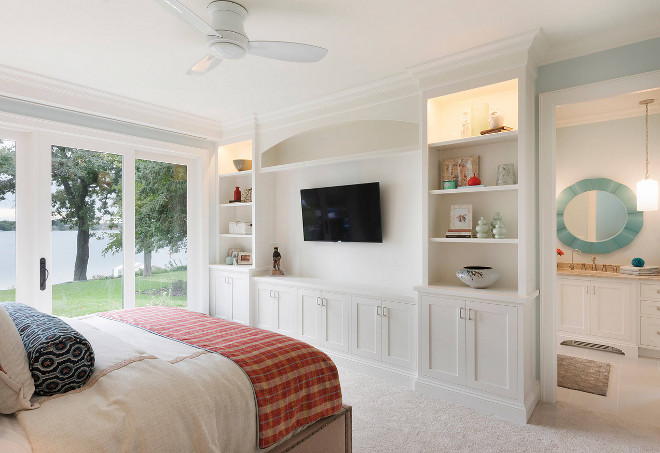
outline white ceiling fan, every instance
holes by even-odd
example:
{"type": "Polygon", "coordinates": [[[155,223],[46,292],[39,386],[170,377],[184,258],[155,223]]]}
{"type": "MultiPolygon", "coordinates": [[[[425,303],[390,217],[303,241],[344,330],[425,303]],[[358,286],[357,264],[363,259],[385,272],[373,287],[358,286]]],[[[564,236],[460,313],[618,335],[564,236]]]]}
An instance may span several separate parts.
{"type": "Polygon", "coordinates": [[[203,74],[213,69],[224,59],[240,59],[248,53],[263,57],[292,62],[317,62],[326,55],[327,49],[311,45],[291,42],[271,41],[249,41],[242,24],[248,15],[247,10],[240,4],[230,1],[214,0],[206,7],[211,19],[210,25],[177,0],[157,0],[180,18],[193,26],[206,35],[207,42],[210,52],[189,70],[187,74],[203,74]]]}

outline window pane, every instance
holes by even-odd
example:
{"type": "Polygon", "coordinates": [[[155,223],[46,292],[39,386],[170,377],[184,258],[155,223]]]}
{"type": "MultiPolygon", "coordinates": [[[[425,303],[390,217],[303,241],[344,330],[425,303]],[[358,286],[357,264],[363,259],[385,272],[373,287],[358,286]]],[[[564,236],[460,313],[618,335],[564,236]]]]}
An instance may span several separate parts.
{"type": "Polygon", "coordinates": [[[0,301],[15,301],[16,269],[16,258],[15,254],[16,248],[15,197],[16,179],[15,181],[16,144],[12,141],[0,139],[0,301]]]}
{"type": "Polygon", "coordinates": [[[187,307],[187,166],[148,160],[136,159],[135,189],[136,299],[136,306],[161,305],[187,307]]]}
{"type": "Polygon", "coordinates": [[[118,155],[53,145],[51,149],[52,165],[52,263],[50,277],[53,288],[53,315],[74,316],[122,308],[123,262],[122,240],[121,235],[122,157],[118,155]]]}

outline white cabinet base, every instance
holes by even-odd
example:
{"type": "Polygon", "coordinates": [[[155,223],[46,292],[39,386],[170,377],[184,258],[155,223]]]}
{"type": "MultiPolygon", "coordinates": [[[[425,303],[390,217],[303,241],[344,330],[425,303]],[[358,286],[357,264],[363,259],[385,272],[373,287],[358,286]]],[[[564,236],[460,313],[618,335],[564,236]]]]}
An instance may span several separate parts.
{"type": "Polygon", "coordinates": [[[540,394],[540,386],[536,382],[531,390],[527,395],[524,404],[507,398],[502,398],[482,392],[472,390],[463,386],[437,380],[432,380],[419,377],[416,381],[415,390],[423,394],[440,398],[445,401],[465,406],[497,416],[521,424],[526,424],[531,416],[539,400],[540,394]]]}

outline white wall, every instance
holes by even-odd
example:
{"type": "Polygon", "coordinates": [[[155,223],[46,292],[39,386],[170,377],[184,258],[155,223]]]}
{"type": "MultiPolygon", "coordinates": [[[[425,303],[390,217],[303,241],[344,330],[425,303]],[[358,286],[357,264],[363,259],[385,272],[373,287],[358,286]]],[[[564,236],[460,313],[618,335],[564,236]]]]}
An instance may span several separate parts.
{"type": "Polygon", "coordinates": [[[411,294],[413,286],[421,283],[421,179],[421,154],[416,152],[343,163],[302,168],[278,173],[276,177],[275,209],[276,227],[275,235],[287,274],[374,286],[382,286],[411,294]],[[304,242],[302,224],[300,189],[359,183],[380,182],[383,237],[383,243],[342,243],[304,242]]]}
{"type": "MultiPolygon", "coordinates": [[[[566,187],[580,180],[590,178],[608,178],[628,186],[634,193],[637,180],[643,179],[645,162],[644,153],[645,142],[644,131],[644,116],[561,128],[557,128],[556,152],[557,165],[556,169],[557,194],[566,187]]],[[[597,263],[616,264],[629,264],[634,257],[641,257],[649,264],[660,265],[660,211],[644,212],[644,226],[637,236],[628,246],[608,254],[596,254],[597,263]]],[[[650,115],[649,120],[649,135],[650,177],[660,181],[660,115],[650,115]]],[[[558,240],[557,246],[567,252],[565,256],[557,258],[561,262],[570,262],[570,249],[558,240]]],[[[576,254],[576,262],[590,262],[590,255],[585,257],[576,254]]]]}

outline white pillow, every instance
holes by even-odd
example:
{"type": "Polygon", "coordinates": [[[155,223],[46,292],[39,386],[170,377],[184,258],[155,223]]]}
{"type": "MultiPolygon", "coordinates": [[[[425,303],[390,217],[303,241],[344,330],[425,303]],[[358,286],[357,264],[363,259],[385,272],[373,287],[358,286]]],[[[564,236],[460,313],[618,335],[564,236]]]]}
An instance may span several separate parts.
{"type": "Polygon", "coordinates": [[[12,320],[4,309],[0,307],[0,414],[11,414],[19,410],[32,409],[39,406],[31,404],[30,400],[35,390],[34,382],[30,372],[26,353],[18,331],[12,320]]]}

